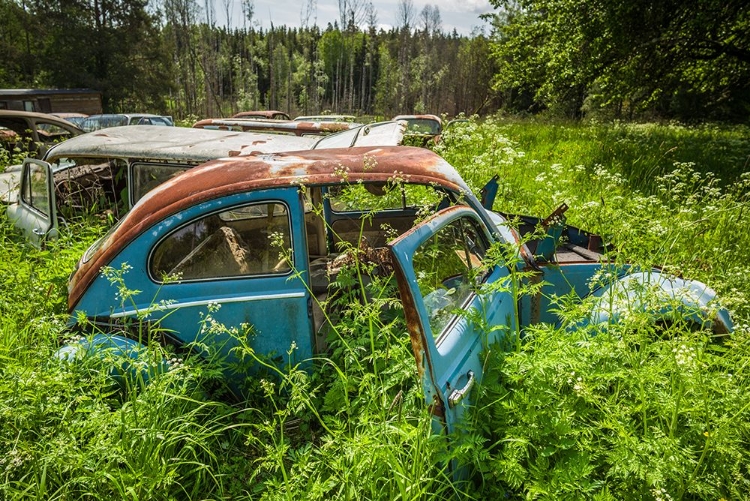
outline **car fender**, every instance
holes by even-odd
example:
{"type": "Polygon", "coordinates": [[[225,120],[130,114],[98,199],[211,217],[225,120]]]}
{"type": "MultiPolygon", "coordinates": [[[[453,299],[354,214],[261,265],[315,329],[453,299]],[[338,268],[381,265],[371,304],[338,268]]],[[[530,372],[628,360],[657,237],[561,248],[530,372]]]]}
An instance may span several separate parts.
{"type": "Polygon", "coordinates": [[[95,358],[105,362],[109,369],[109,373],[118,383],[135,382],[148,383],[150,379],[169,370],[169,364],[164,358],[154,361],[154,357],[147,353],[147,347],[138,341],[116,334],[97,334],[63,345],[53,355],[56,359],[70,363],[74,363],[87,359],[95,358]]]}
{"type": "Polygon", "coordinates": [[[594,304],[589,318],[591,324],[608,324],[615,323],[631,313],[647,312],[653,321],[668,321],[680,318],[721,334],[733,331],[733,325],[728,311],[718,305],[716,292],[701,281],[683,279],[665,274],[657,270],[632,273],[619,278],[606,286],[602,287],[591,294],[594,304]]]}

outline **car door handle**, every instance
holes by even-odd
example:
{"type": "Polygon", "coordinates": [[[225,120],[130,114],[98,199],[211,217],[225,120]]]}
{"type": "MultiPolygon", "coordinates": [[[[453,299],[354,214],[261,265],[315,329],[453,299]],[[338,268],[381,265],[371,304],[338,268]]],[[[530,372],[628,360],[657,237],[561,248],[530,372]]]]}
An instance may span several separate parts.
{"type": "Polygon", "coordinates": [[[468,380],[464,387],[460,389],[454,389],[450,394],[448,398],[449,407],[452,408],[456,406],[467,394],[473,386],[475,381],[475,376],[474,372],[470,370],[467,374],[468,380]]]}
{"type": "Polygon", "coordinates": [[[41,228],[35,228],[31,231],[35,234],[34,235],[42,237],[43,236],[46,234],[45,230],[44,230],[41,228]]]}

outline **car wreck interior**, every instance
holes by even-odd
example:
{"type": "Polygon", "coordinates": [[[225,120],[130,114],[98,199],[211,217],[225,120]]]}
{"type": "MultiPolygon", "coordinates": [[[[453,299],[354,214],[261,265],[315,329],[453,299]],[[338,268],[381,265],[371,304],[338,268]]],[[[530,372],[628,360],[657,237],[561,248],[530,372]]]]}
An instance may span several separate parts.
{"type": "MultiPolygon", "coordinates": [[[[337,274],[342,268],[358,259],[374,264],[371,273],[391,274],[390,252],[384,248],[387,242],[413,227],[418,219],[435,212],[435,208],[448,204],[445,195],[431,187],[398,183],[392,186],[385,183],[305,187],[300,191],[305,209],[304,217],[307,253],[311,292],[320,304],[324,303],[337,274]]],[[[153,281],[164,283],[174,280],[184,281],[247,276],[279,276],[303,267],[291,252],[293,230],[288,207],[283,202],[270,199],[261,203],[254,203],[207,215],[175,230],[157,244],[149,256],[149,273],[153,281]]],[[[324,316],[317,304],[312,307],[316,331],[324,322],[324,316]]]]}
{"type": "MultiPolygon", "coordinates": [[[[280,202],[269,201],[244,206],[209,215],[175,231],[156,246],[150,262],[150,272],[153,279],[160,281],[165,277],[179,276],[180,280],[288,273],[292,265],[289,261],[292,257],[283,254],[291,247],[292,230],[287,206],[280,202]]],[[[325,269],[345,250],[365,245],[373,249],[383,248],[389,240],[411,228],[421,213],[420,204],[431,201],[431,213],[443,197],[429,187],[405,185],[396,190],[390,189],[382,183],[374,186],[354,185],[345,189],[338,187],[313,187],[305,189],[305,225],[308,255],[313,275],[312,288],[315,293],[327,287],[327,277],[324,285],[318,285],[318,267],[325,263],[325,269]],[[347,203],[362,194],[352,194],[352,190],[368,192],[371,207],[355,209],[347,203]]]]}
{"type": "Polygon", "coordinates": [[[127,210],[127,164],[124,160],[118,159],[86,158],[62,159],[62,163],[74,163],[73,167],[62,169],[54,174],[54,181],[57,215],[62,221],[69,220],[89,214],[98,214],[109,215],[117,221],[127,210]]]}

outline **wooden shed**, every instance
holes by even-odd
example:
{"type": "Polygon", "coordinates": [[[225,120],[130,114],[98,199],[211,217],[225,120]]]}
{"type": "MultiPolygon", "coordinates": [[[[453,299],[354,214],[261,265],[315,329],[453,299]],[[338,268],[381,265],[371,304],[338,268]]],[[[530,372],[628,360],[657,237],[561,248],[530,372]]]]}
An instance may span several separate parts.
{"type": "Polygon", "coordinates": [[[48,113],[76,112],[89,115],[102,113],[102,105],[101,92],[90,89],[0,89],[0,109],[48,113]]]}

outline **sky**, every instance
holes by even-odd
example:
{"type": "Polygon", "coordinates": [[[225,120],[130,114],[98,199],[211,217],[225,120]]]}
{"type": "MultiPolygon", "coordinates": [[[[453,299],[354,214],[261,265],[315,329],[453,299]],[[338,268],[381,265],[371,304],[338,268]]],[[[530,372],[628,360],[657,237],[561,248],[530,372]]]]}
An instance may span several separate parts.
{"type": "MultiPolygon", "coordinates": [[[[475,27],[485,27],[485,32],[489,32],[487,24],[478,17],[481,13],[493,12],[488,0],[413,0],[415,18],[419,19],[419,14],[427,4],[438,7],[441,15],[443,31],[450,33],[455,29],[461,35],[470,35],[475,27]]],[[[256,26],[268,29],[272,22],[275,26],[284,25],[291,27],[300,27],[302,8],[307,2],[303,0],[254,0],[255,8],[253,22],[256,26]]],[[[227,16],[225,6],[228,2],[230,9],[231,27],[243,27],[243,17],[240,0],[213,0],[217,24],[226,25],[227,16]]],[[[326,25],[339,19],[338,0],[316,0],[317,8],[311,17],[310,24],[316,24],[325,30],[326,25]]],[[[398,0],[372,0],[377,16],[379,26],[387,30],[397,24],[398,0]]],[[[198,0],[199,5],[205,6],[207,0],[198,0]]]]}

